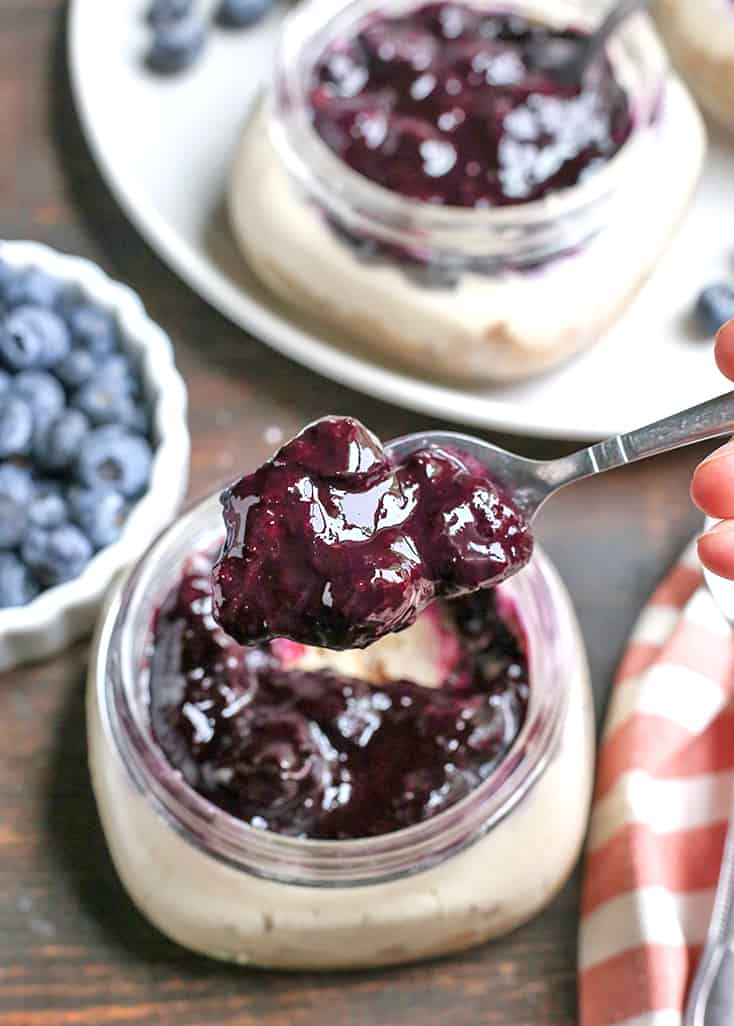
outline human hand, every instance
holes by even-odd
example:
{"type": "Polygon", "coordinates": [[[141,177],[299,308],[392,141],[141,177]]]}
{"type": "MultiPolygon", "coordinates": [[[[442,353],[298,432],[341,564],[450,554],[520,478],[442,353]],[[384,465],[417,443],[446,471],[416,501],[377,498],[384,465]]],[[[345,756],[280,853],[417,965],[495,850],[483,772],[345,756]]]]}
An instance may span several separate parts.
{"type": "MultiPolygon", "coordinates": [[[[691,496],[696,505],[709,516],[722,521],[703,535],[698,542],[698,552],[702,563],[711,571],[721,576],[734,580],[734,438],[704,459],[695,470],[691,486],[691,496]]],[[[727,323],[718,334],[715,349],[715,356],[718,367],[729,379],[734,381],[734,320],[727,323]]]]}

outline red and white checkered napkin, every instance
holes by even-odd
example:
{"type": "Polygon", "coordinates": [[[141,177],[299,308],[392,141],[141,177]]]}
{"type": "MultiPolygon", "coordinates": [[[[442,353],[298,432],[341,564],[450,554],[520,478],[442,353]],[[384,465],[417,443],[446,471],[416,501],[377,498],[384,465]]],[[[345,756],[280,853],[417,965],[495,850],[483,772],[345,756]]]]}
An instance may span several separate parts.
{"type": "Polygon", "coordinates": [[[618,671],[600,749],[584,883],[579,952],[580,1026],[680,1026],[687,990],[707,929],[725,840],[734,774],[734,645],[730,630],[706,587],[692,546],[656,591],[638,621],[618,671]]]}

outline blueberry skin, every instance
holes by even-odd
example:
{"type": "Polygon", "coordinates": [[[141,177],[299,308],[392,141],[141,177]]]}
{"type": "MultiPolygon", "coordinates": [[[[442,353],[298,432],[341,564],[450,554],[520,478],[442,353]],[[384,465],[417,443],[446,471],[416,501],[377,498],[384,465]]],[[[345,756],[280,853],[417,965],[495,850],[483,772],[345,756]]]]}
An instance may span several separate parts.
{"type": "Polygon", "coordinates": [[[129,499],[134,498],[142,493],[149,482],[152,462],[151,446],[141,436],[128,433],[113,424],[93,429],[82,448],[77,463],[77,478],[79,483],[89,488],[113,488],[129,499]]]}
{"type": "Polygon", "coordinates": [[[21,548],[21,557],[25,563],[40,583],[47,587],[52,587],[78,577],[93,555],[91,543],[77,526],[66,522],[49,531],[36,527],[29,528],[21,548]]]}
{"type": "Polygon", "coordinates": [[[217,24],[227,28],[241,28],[255,23],[265,16],[272,8],[273,4],[272,0],[221,0],[216,16],[217,24]]]}
{"type": "Polygon", "coordinates": [[[38,487],[36,494],[28,509],[28,521],[30,525],[48,530],[59,526],[68,519],[67,505],[60,486],[54,482],[45,482],[38,487]]]}
{"type": "Polygon", "coordinates": [[[194,9],[193,0],[153,0],[148,9],[146,16],[147,22],[155,27],[163,23],[190,15],[194,9]]]}
{"type": "Polygon", "coordinates": [[[716,283],[709,286],[702,291],[697,301],[696,308],[696,315],[702,326],[709,334],[716,334],[725,323],[734,317],[734,286],[724,283],[716,283]]]}
{"type": "Polygon", "coordinates": [[[119,347],[119,334],[116,320],[110,312],[94,304],[82,299],[78,299],[74,302],[69,302],[62,311],[75,344],[89,350],[93,355],[100,357],[116,351],[119,347]]]}
{"type": "Polygon", "coordinates": [[[30,602],[39,594],[40,588],[28,569],[17,555],[13,553],[0,553],[0,609],[24,606],[30,602]]]}
{"type": "Polygon", "coordinates": [[[32,267],[17,270],[5,281],[0,283],[0,298],[4,306],[8,309],[24,305],[29,305],[50,308],[54,307],[63,290],[63,283],[39,268],[32,267]]]}
{"type": "Polygon", "coordinates": [[[83,443],[90,430],[89,420],[80,410],[67,408],[39,428],[34,437],[34,453],[37,464],[46,471],[57,472],[65,470],[71,466],[77,458],[83,443]]]}
{"type": "Polygon", "coordinates": [[[8,393],[12,383],[12,379],[10,374],[1,369],[0,370],[0,398],[8,393]]]}
{"type": "Polygon", "coordinates": [[[207,23],[195,13],[187,16],[166,21],[158,24],[155,30],[153,41],[146,58],[146,63],[150,69],[160,73],[173,73],[183,70],[195,62],[204,48],[207,34],[207,23]]]}
{"type": "Polygon", "coordinates": [[[16,375],[13,381],[13,393],[26,401],[36,415],[41,414],[52,416],[58,414],[65,407],[66,399],[63,387],[53,375],[44,371],[25,371],[16,375]]]}
{"type": "Polygon", "coordinates": [[[35,493],[35,484],[31,471],[28,467],[7,462],[0,464],[0,496],[8,497],[18,504],[24,507],[30,503],[35,493]]]}
{"type": "Polygon", "coordinates": [[[12,549],[20,544],[26,532],[28,519],[26,508],[8,496],[0,495],[0,549],[12,549]]]}
{"type": "Polygon", "coordinates": [[[106,489],[84,489],[75,487],[70,489],[67,498],[68,507],[71,518],[82,529],[97,551],[110,545],[118,540],[129,511],[129,504],[119,492],[106,489]]]}
{"type": "Polygon", "coordinates": [[[30,405],[17,395],[11,395],[0,402],[0,459],[15,456],[22,456],[28,452],[32,439],[34,424],[33,414],[30,405]]]}
{"type": "Polygon", "coordinates": [[[43,308],[24,305],[16,308],[5,318],[0,331],[0,356],[10,370],[18,371],[36,368],[52,368],[68,355],[71,346],[69,331],[63,320],[55,312],[43,308]]]}
{"type": "Polygon", "coordinates": [[[72,405],[86,416],[93,425],[98,426],[113,424],[121,425],[133,429],[139,422],[136,404],[123,387],[113,381],[109,383],[96,375],[95,378],[83,386],[72,398],[72,405]]]}
{"type": "Polygon", "coordinates": [[[69,389],[74,389],[84,384],[92,378],[98,368],[94,355],[88,350],[80,346],[72,349],[65,359],[56,366],[55,373],[61,382],[69,389]]]}

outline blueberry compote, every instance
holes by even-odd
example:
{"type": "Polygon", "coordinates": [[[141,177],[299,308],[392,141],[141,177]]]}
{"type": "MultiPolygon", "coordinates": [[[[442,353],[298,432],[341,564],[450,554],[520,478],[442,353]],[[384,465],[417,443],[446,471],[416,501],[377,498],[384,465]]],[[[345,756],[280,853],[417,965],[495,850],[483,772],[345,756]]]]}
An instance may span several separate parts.
{"type": "Polygon", "coordinates": [[[410,626],[433,599],[454,597],[497,584],[528,561],[533,543],[527,522],[478,465],[459,453],[433,447],[418,451],[401,464],[395,464],[376,437],[351,418],[327,417],[311,425],[287,444],[269,461],[225,491],[222,497],[227,535],[222,554],[214,568],[214,616],[226,632],[243,645],[284,637],[309,645],[340,649],[365,647],[384,635],[410,626]]]}
{"type": "Polygon", "coordinates": [[[557,70],[583,42],[584,35],[574,28],[558,29],[507,12],[489,12],[458,3],[430,3],[398,16],[372,16],[352,37],[333,40],[315,65],[309,95],[314,126],[321,139],[349,166],[377,184],[413,200],[458,207],[494,207],[531,201],[574,185],[609,160],[628,139],[634,124],[629,102],[606,57],[596,61],[579,83],[567,82],[557,70]]]}
{"type": "Polygon", "coordinates": [[[181,772],[187,783],[214,804],[251,825],[289,835],[322,839],[345,839],[379,835],[426,820],[456,802],[487,778],[512,745],[524,722],[528,700],[528,666],[522,632],[493,592],[480,592],[446,603],[442,613],[458,640],[457,653],[439,688],[427,688],[406,679],[379,686],[329,671],[307,672],[282,667],[276,643],[242,648],[220,629],[212,616],[210,558],[195,556],[157,614],[154,626],[150,682],[152,723],[155,736],[170,763],[181,772]]]}

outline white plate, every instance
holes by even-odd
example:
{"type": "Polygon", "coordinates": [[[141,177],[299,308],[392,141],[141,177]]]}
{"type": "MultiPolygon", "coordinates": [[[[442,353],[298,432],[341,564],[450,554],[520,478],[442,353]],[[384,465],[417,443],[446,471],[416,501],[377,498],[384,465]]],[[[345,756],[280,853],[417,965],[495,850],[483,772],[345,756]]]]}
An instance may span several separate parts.
{"type": "Polygon", "coordinates": [[[695,403],[724,390],[707,341],[697,338],[688,314],[700,287],[712,280],[734,276],[734,222],[731,217],[734,175],[734,149],[717,140],[712,146],[706,176],[689,217],[653,277],[615,327],[597,345],[562,368],[526,384],[472,390],[441,385],[348,350],[298,324],[258,287],[239,257],[228,228],[223,203],[227,172],[244,118],[268,70],[282,10],[273,14],[265,23],[244,32],[213,31],[204,59],[190,72],[164,80],[144,70],[141,61],[148,35],[142,16],[148,0],[72,0],[69,27],[70,66],[79,112],[94,154],[112,190],[137,228],[184,280],[233,321],[298,362],[362,392],[445,419],[526,434],[568,438],[593,438],[613,434],[695,403]]]}

